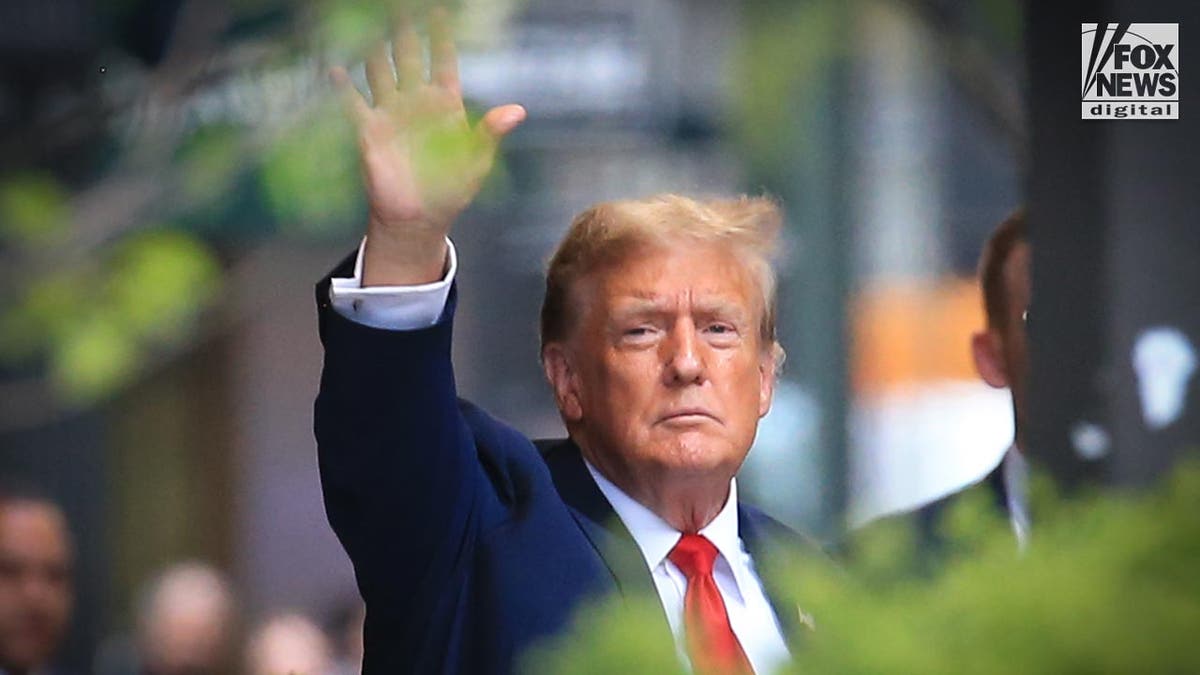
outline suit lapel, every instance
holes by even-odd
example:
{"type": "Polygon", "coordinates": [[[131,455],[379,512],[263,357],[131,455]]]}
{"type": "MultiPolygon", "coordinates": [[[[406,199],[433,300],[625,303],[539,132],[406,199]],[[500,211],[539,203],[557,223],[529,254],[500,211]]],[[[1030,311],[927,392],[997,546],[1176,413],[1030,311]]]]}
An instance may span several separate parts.
{"type": "MultiPolygon", "coordinates": [[[[635,541],[589,473],[577,446],[569,440],[535,442],[547,465],[560,495],[578,524],[609,570],[620,594],[625,597],[644,595],[658,599],[657,593],[643,557],[635,541]]],[[[739,535],[753,559],[768,599],[788,641],[788,647],[794,654],[796,646],[792,641],[800,626],[799,608],[789,606],[786,597],[770,578],[762,574],[761,563],[769,551],[787,542],[773,541],[769,519],[747,506],[738,504],[739,535]]],[[[661,617],[664,630],[670,631],[665,614],[661,617]]]]}
{"type": "Polygon", "coordinates": [[[755,563],[755,571],[763,586],[764,591],[782,630],[789,651],[794,655],[797,649],[796,638],[800,635],[801,621],[800,616],[801,608],[792,605],[787,601],[787,597],[771,575],[765,574],[763,563],[770,550],[780,550],[780,542],[773,542],[766,517],[756,513],[748,507],[739,503],[738,508],[739,535],[755,563]]]}
{"type": "Polygon", "coordinates": [[[659,608],[658,617],[664,640],[673,642],[673,635],[652,578],[636,542],[601,491],[588,471],[577,446],[569,439],[561,441],[535,441],[547,465],[560,496],[568,507],[569,511],[611,574],[618,592],[623,599],[650,598],[654,606],[659,608]]]}
{"type": "Polygon", "coordinates": [[[537,445],[550,471],[559,494],[582,530],[611,573],[620,594],[625,597],[649,594],[657,599],[657,593],[643,557],[635,541],[589,473],[577,446],[570,439],[559,441],[536,441],[537,445]]]}

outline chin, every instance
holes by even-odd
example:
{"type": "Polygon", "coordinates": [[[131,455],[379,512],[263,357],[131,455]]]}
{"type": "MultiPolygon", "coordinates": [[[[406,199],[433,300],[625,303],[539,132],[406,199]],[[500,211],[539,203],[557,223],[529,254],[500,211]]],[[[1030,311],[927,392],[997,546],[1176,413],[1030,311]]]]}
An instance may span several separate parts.
{"type": "Polygon", "coordinates": [[[732,477],[736,472],[745,456],[745,453],[735,453],[726,441],[714,441],[710,438],[692,439],[685,436],[674,442],[672,448],[664,454],[669,469],[679,472],[705,474],[716,472],[725,473],[732,477]]]}

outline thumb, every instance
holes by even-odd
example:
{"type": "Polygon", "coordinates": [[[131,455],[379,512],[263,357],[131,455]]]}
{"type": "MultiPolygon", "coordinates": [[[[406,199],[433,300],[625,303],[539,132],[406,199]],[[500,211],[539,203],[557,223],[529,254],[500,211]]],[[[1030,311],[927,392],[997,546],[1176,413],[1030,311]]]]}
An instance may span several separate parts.
{"type": "Polygon", "coordinates": [[[525,120],[527,115],[526,111],[522,106],[515,104],[509,104],[490,109],[483,117],[479,126],[481,132],[492,145],[498,144],[500,140],[525,120]]]}

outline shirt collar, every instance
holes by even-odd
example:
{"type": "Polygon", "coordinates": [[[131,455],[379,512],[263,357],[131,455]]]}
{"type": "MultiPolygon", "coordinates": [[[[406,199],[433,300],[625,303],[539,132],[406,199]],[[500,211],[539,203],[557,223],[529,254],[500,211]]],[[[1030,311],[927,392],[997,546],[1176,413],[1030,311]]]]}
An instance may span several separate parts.
{"type": "Polygon", "coordinates": [[[1028,497],[1029,465],[1020,448],[1014,443],[1004,457],[1002,464],[1002,472],[1011,524],[1018,541],[1019,548],[1023,550],[1027,547],[1029,538],[1031,521],[1029,513],[1028,497]]]}
{"type": "MultiPolygon", "coordinates": [[[[680,538],[681,533],[652,511],[631,497],[600,473],[591,463],[584,460],[586,467],[600,489],[637,544],[650,570],[654,570],[663,563],[680,538]]],[[[710,540],[718,550],[725,562],[731,569],[740,589],[743,583],[742,578],[745,554],[739,536],[737,510],[737,492],[736,479],[731,479],[729,496],[721,510],[713,520],[698,532],[710,540]]]]}

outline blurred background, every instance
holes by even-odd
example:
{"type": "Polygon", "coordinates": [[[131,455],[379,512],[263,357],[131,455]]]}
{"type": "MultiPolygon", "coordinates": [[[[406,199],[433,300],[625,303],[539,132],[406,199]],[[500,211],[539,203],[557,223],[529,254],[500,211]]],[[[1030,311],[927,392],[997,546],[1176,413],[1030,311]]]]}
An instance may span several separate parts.
{"type": "MultiPolygon", "coordinates": [[[[136,649],[139,620],[181,562],[187,587],[203,589],[226,624],[269,625],[284,640],[325,640],[320,663],[336,661],[357,614],[352,570],[323,517],[310,417],[321,364],[311,286],[356,245],[365,223],[355,150],[323,74],[332,64],[352,64],[361,84],[363,46],[382,37],[389,6],[360,0],[6,0],[0,10],[0,471],[40,484],[64,506],[75,542],[77,605],[62,661],[72,672],[110,672],[136,649]]],[[[984,324],[974,269],[986,234],[1022,201],[1030,163],[1025,100],[1024,7],[1015,0],[825,0],[729,3],[721,0],[468,0],[456,5],[463,89],[473,107],[522,102],[531,117],[506,143],[501,166],[454,233],[460,256],[461,305],[455,345],[460,392],[535,438],[563,433],[537,363],[536,321],[544,262],[574,214],[595,201],[667,191],[695,194],[768,193],[781,197],[787,216],[781,274],[781,335],[789,355],[781,386],[741,481],[747,497],[792,525],[831,539],[853,523],[945,495],[991,471],[1013,437],[1009,398],[979,382],[969,358],[969,334],[984,324]]]]}

